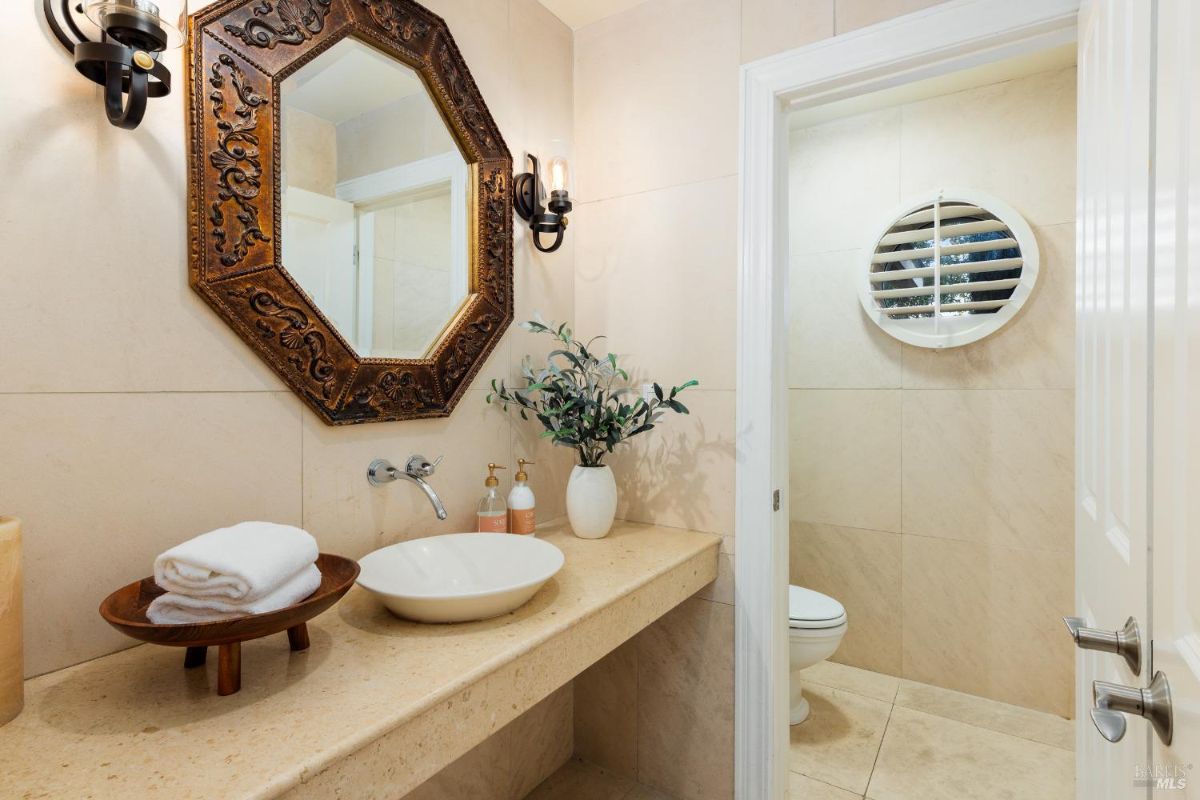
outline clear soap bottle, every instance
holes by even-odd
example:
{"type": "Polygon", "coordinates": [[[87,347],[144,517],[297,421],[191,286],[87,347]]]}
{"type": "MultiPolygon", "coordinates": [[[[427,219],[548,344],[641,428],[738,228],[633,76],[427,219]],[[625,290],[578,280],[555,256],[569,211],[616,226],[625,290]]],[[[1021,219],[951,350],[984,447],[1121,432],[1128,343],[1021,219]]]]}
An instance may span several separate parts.
{"type": "Polygon", "coordinates": [[[535,506],[535,499],[534,494],[528,483],[528,475],[524,467],[535,463],[522,459],[518,459],[519,469],[515,476],[514,484],[508,496],[509,518],[509,531],[514,534],[527,535],[533,535],[536,527],[535,506]]]}
{"type": "Polygon", "coordinates": [[[507,532],[508,526],[508,520],[507,507],[504,499],[497,490],[499,481],[495,474],[496,469],[507,468],[490,462],[488,466],[489,473],[485,481],[486,493],[480,501],[477,510],[477,532],[507,532]]]}

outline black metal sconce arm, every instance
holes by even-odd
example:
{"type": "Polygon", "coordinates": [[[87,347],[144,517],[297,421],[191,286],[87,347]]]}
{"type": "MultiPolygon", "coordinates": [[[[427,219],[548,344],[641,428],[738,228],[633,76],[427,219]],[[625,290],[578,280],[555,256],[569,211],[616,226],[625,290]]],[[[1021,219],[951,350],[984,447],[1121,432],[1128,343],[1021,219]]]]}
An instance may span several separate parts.
{"type": "Polygon", "coordinates": [[[538,177],[539,166],[537,157],[528,155],[533,171],[516,175],[513,183],[514,208],[519,216],[528,222],[533,235],[534,246],[539,252],[548,253],[556,251],[561,246],[568,223],[567,215],[573,208],[567,192],[558,190],[552,191],[548,206],[544,206],[541,201],[541,189],[538,177]],[[554,234],[554,240],[548,247],[542,243],[542,234],[554,234]]]}
{"type": "Polygon", "coordinates": [[[137,16],[114,15],[114,23],[119,26],[121,42],[105,33],[99,42],[90,40],[76,23],[73,14],[82,12],[75,0],[43,0],[43,12],[51,31],[66,50],[73,54],[77,70],[86,78],[104,87],[106,115],[112,124],[123,129],[135,129],[143,119],[148,99],[166,96],[171,92],[171,73],[158,59],[156,54],[166,47],[166,34],[162,29],[137,16]]]}

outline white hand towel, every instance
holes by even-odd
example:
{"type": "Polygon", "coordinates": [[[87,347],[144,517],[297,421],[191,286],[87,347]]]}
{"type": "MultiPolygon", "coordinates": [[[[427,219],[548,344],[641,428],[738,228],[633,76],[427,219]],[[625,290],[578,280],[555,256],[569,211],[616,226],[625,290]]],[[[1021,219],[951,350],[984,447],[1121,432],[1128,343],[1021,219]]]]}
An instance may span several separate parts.
{"type": "Polygon", "coordinates": [[[156,598],[147,609],[147,617],[153,624],[189,624],[227,620],[251,614],[266,613],[284,608],[305,599],[316,591],[322,580],[320,571],[315,564],[309,564],[272,593],[254,601],[239,603],[213,598],[197,598],[169,592],[156,598]]]}
{"type": "Polygon", "coordinates": [[[212,598],[242,603],[252,602],[269,595],[315,560],[319,553],[317,544],[311,535],[296,527],[266,522],[245,522],[198,536],[166,551],[154,561],[154,580],[164,590],[196,598],[212,598]]]}

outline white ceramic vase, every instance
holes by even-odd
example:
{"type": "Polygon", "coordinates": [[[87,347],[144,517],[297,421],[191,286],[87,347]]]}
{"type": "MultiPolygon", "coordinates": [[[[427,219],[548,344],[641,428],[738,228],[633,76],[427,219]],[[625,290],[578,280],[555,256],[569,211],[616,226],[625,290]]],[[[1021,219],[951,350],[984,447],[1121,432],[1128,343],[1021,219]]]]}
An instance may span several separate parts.
{"type": "Polygon", "coordinates": [[[610,532],[615,516],[617,504],[617,488],[612,471],[609,466],[587,467],[578,465],[572,470],[567,489],[567,514],[575,536],[587,539],[602,539],[610,532]]]}

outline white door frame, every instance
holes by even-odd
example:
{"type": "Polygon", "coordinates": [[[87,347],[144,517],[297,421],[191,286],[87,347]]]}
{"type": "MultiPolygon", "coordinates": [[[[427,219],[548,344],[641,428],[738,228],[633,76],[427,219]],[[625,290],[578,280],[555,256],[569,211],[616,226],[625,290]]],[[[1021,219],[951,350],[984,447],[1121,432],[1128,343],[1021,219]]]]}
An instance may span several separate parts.
{"type": "Polygon", "coordinates": [[[788,558],[788,453],[785,367],[788,252],[787,199],[788,139],[786,119],[788,109],[830,102],[1075,42],[1079,0],[956,0],[743,66],[741,72],[740,209],[736,502],[735,785],[737,800],[760,800],[786,797],[789,740],[787,610],[788,558]]]}

